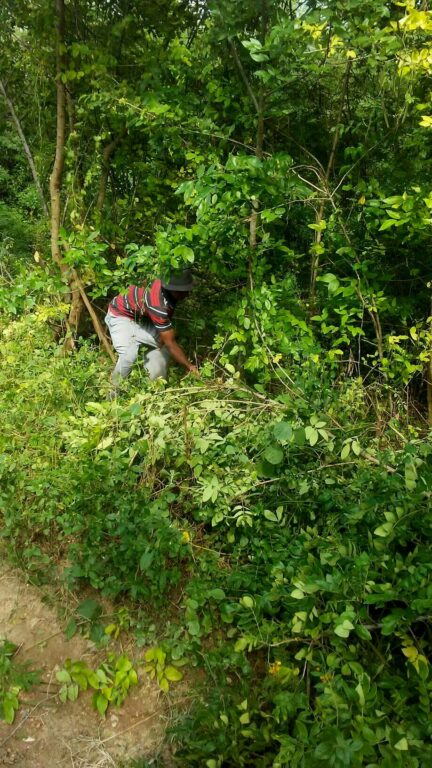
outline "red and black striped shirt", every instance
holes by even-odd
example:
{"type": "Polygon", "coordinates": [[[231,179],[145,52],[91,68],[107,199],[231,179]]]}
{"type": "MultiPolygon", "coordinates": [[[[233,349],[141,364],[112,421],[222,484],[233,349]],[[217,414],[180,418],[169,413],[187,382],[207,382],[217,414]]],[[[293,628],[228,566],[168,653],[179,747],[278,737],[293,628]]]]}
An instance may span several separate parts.
{"type": "Polygon", "coordinates": [[[157,331],[165,331],[172,328],[171,320],[175,307],[175,301],[162,286],[160,278],[152,282],[147,289],[146,286],[138,287],[134,285],[129,286],[126,294],[120,294],[113,299],[109,306],[109,311],[114,315],[127,317],[137,322],[144,318],[150,319],[157,331]]]}

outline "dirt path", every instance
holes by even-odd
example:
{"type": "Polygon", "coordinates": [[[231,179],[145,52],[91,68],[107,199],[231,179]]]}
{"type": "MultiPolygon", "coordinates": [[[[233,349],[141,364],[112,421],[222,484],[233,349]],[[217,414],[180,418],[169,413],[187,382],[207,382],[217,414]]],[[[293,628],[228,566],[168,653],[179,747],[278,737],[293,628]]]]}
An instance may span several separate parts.
{"type": "Polygon", "coordinates": [[[0,638],[6,637],[20,647],[15,659],[31,661],[31,668],[42,670],[43,683],[20,697],[22,704],[11,727],[0,720],[0,766],[13,766],[17,768],[116,768],[126,765],[134,758],[153,756],[158,753],[162,742],[165,724],[163,700],[154,685],[145,681],[134,689],[121,709],[110,709],[105,721],[92,709],[89,692],[81,694],[77,701],[63,704],[56,698],[55,670],[68,658],[81,659],[94,668],[100,661],[100,656],[91,642],[78,635],[67,641],[55,611],[42,602],[43,591],[25,583],[23,575],[0,561],[0,638]]]}

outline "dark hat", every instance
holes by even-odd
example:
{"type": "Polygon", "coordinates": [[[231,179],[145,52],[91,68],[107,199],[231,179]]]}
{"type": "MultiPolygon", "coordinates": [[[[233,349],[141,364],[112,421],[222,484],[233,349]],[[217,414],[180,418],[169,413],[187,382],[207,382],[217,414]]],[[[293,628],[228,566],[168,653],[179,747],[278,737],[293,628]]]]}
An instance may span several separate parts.
{"type": "Polygon", "coordinates": [[[181,272],[175,273],[171,273],[166,279],[162,279],[162,285],[165,289],[170,290],[182,291],[186,292],[191,291],[195,284],[192,277],[192,273],[190,269],[186,269],[181,272]]]}

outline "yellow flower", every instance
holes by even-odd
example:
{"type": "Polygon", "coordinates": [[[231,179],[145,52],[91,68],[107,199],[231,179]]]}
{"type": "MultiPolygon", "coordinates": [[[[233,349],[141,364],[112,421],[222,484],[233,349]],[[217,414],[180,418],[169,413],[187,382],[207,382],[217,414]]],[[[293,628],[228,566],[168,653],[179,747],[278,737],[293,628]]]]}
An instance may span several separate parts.
{"type": "Polygon", "coordinates": [[[320,676],[320,680],[322,683],[326,683],[330,682],[333,678],[333,674],[329,673],[325,673],[324,675],[320,676]]]}
{"type": "Polygon", "coordinates": [[[190,535],[188,531],[184,530],[183,532],[182,530],[182,537],[181,539],[182,543],[189,543],[190,541],[190,535]]]}
{"type": "Polygon", "coordinates": [[[269,674],[272,675],[277,675],[279,671],[282,664],[281,665],[281,661],[277,661],[270,665],[269,668],[269,674]]]}

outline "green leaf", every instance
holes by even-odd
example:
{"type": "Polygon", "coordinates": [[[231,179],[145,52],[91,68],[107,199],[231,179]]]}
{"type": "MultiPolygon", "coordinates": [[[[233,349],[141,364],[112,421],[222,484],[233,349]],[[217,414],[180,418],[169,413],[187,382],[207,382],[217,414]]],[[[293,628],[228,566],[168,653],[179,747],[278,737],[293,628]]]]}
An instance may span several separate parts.
{"type": "Polygon", "coordinates": [[[210,500],[213,494],[214,489],[213,485],[209,484],[204,489],[202,496],[202,502],[206,502],[210,500]]]}
{"type": "Polygon", "coordinates": [[[79,692],[79,687],[77,683],[75,683],[69,686],[68,687],[67,692],[67,696],[70,701],[74,701],[77,700],[79,692]]]}
{"type": "Polygon", "coordinates": [[[314,755],[317,759],[322,760],[329,760],[333,756],[334,752],[334,742],[323,741],[317,745],[314,751],[314,755]]]}
{"type": "Polygon", "coordinates": [[[208,595],[209,597],[219,601],[220,600],[224,599],[226,597],[225,593],[222,589],[218,588],[215,588],[210,591],[208,595]]]}
{"type": "Polygon", "coordinates": [[[242,637],[237,640],[235,644],[234,649],[236,652],[240,652],[245,650],[249,644],[249,642],[248,638],[242,637]]]}
{"type": "Polygon", "coordinates": [[[112,436],[108,436],[101,441],[100,441],[96,447],[96,450],[102,451],[109,447],[113,443],[114,439],[112,436]]]}
{"type": "Polygon", "coordinates": [[[15,714],[15,708],[12,701],[9,699],[5,698],[2,703],[4,720],[7,724],[11,724],[14,722],[15,714]]]}
{"type": "Polygon", "coordinates": [[[280,422],[274,425],[273,434],[276,440],[281,441],[290,441],[293,434],[293,430],[291,425],[287,422],[280,422]]]}
{"type": "Polygon", "coordinates": [[[189,634],[193,636],[197,636],[200,635],[200,626],[198,621],[196,620],[192,620],[187,623],[187,626],[189,634]]]}
{"type": "Polygon", "coordinates": [[[59,698],[62,703],[64,703],[67,701],[68,693],[67,685],[66,684],[62,686],[59,691],[59,698]]]}
{"type": "Polygon", "coordinates": [[[67,640],[71,640],[74,635],[76,634],[78,627],[77,622],[72,618],[69,622],[66,628],[65,633],[67,640]]]}
{"type": "Polygon", "coordinates": [[[257,62],[267,61],[268,59],[268,55],[264,53],[258,53],[250,52],[250,55],[253,60],[257,62]]]}
{"type": "Polygon", "coordinates": [[[389,522],[387,522],[382,525],[378,527],[373,531],[375,535],[383,538],[388,537],[391,533],[393,529],[393,523],[389,522]]]}
{"type": "Polygon", "coordinates": [[[384,220],[380,227],[379,231],[383,231],[395,226],[396,222],[394,219],[386,219],[388,220],[384,220]]]}
{"type": "Polygon", "coordinates": [[[253,609],[255,604],[254,600],[251,596],[247,595],[245,595],[241,598],[240,602],[243,606],[244,607],[248,609],[253,609]]]}
{"type": "Polygon", "coordinates": [[[87,598],[87,599],[80,603],[76,611],[80,616],[89,620],[93,620],[102,613],[102,609],[99,603],[95,600],[91,598],[87,598]]]}
{"type": "Polygon", "coordinates": [[[305,597],[305,593],[300,589],[296,588],[298,589],[294,589],[290,594],[294,599],[302,599],[305,597]]]}
{"type": "Polygon", "coordinates": [[[170,692],[169,691],[169,684],[167,679],[165,678],[167,677],[161,677],[159,680],[159,685],[162,691],[166,693],[170,692]]]}
{"type": "Polygon", "coordinates": [[[121,672],[125,672],[129,671],[132,667],[132,663],[128,657],[123,655],[118,658],[116,662],[115,667],[116,670],[121,672]]]}
{"type": "Polygon", "coordinates": [[[361,454],[361,447],[358,441],[354,440],[351,445],[352,450],[355,455],[358,456],[361,454]]]}
{"type": "Polygon", "coordinates": [[[266,461],[273,465],[279,465],[283,460],[284,456],[283,452],[281,448],[275,445],[271,445],[266,448],[263,455],[266,461]]]}
{"type": "Polygon", "coordinates": [[[173,250],[173,256],[190,263],[194,263],[194,251],[189,247],[185,245],[177,245],[173,250]]]}
{"type": "Polygon", "coordinates": [[[138,677],[137,673],[135,669],[131,669],[128,676],[129,682],[130,685],[134,685],[138,684],[138,677]]]}
{"type": "Polygon", "coordinates": [[[358,684],[355,689],[359,698],[359,702],[361,707],[364,707],[365,703],[365,697],[363,688],[360,682],[358,684]]]}
{"type": "Polygon", "coordinates": [[[294,433],[294,438],[295,444],[301,447],[305,445],[306,438],[305,434],[305,430],[303,427],[296,429],[294,433]]]}
{"type": "Polygon", "coordinates": [[[105,717],[105,714],[107,710],[109,704],[108,699],[104,697],[101,693],[97,693],[99,694],[96,694],[95,702],[96,708],[99,713],[102,717],[105,717]]]}
{"type": "Polygon", "coordinates": [[[307,426],[305,429],[305,434],[306,438],[311,446],[313,446],[317,443],[319,436],[318,430],[311,426],[307,426]]]}
{"type": "Polygon", "coordinates": [[[71,683],[72,680],[70,675],[68,671],[64,669],[62,669],[56,672],[56,678],[58,682],[63,683],[71,683]]]}
{"type": "Polygon", "coordinates": [[[326,222],[325,220],[321,220],[321,222],[317,223],[312,223],[307,225],[309,228],[317,232],[321,232],[325,230],[327,226],[326,222]]]}
{"type": "Polygon", "coordinates": [[[142,554],[142,555],[139,562],[139,566],[141,571],[145,571],[149,569],[153,561],[154,557],[154,552],[152,551],[147,551],[142,554]]]}
{"type": "Polygon", "coordinates": [[[351,447],[349,442],[343,446],[340,456],[342,460],[345,460],[348,456],[350,452],[351,447]]]}
{"type": "Polygon", "coordinates": [[[167,666],[164,671],[164,673],[166,677],[169,681],[175,682],[180,681],[183,677],[183,675],[181,671],[172,666],[167,666]]]}
{"type": "Polygon", "coordinates": [[[401,751],[407,751],[409,747],[408,744],[406,737],[402,737],[394,746],[395,749],[401,751]]]}
{"type": "Polygon", "coordinates": [[[335,634],[343,638],[345,638],[349,636],[350,631],[354,629],[354,626],[351,621],[345,619],[342,623],[337,625],[334,629],[335,634]]]}

